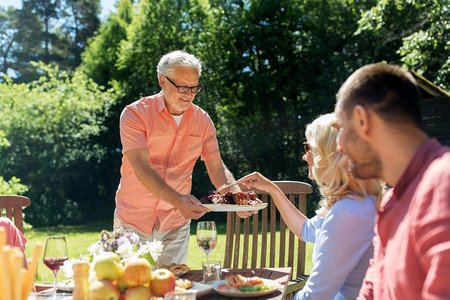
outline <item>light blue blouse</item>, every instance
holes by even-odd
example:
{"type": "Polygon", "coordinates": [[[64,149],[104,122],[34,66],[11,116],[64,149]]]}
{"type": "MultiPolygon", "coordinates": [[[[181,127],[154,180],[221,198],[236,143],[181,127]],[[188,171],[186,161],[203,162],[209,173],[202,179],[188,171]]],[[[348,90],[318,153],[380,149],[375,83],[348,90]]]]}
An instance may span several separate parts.
{"type": "Polygon", "coordinates": [[[296,294],[294,299],[335,299],[356,299],[370,261],[373,256],[373,247],[372,242],[374,234],[374,223],[376,214],[375,199],[369,196],[362,200],[356,200],[349,198],[344,198],[334,204],[324,217],[315,216],[304,223],[302,231],[302,240],[314,243],[314,248],[312,256],[313,266],[310,276],[303,289],[296,294]]]}

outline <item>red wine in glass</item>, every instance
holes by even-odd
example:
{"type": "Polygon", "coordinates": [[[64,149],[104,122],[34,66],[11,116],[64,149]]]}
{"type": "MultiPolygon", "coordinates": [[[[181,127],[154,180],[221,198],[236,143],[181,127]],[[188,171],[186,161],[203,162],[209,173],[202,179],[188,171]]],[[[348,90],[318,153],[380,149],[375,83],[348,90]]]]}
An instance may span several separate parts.
{"type": "Polygon", "coordinates": [[[45,265],[49,268],[54,272],[58,272],[60,268],[68,258],[69,257],[59,257],[55,258],[45,258],[44,261],[45,265]]]}
{"type": "Polygon", "coordinates": [[[43,260],[45,265],[53,272],[54,276],[54,283],[53,298],[56,298],[56,290],[57,274],[60,268],[68,258],[67,246],[65,236],[48,236],[47,239],[45,248],[44,252],[44,256],[43,260]]]}

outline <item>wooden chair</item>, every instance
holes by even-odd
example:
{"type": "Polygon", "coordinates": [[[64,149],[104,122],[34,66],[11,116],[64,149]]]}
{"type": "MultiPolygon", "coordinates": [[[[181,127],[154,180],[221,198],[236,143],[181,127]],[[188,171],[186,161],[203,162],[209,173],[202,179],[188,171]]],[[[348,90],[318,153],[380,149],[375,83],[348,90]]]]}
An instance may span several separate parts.
{"type": "Polygon", "coordinates": [[[0,195],[0,216],[4,216],[3,210],[7,211],[5,216],[12,220],[18,229],[23,233],[23,218],[22,211],[23,213],[23,208],[28,206],[32,203],[28,197],[15,195],[0,195]]]}
{"type": "MultiPolygon", "coordinates": [[[[249,268],[282,267],[288,266],[292,268],[291,280],[286,291],[287,298],[291,299],[296,291],[300,290],[304,285],[307,278],[305,274],[305,243],[297,238],[287,227],[285,223],[268,193],[264,191],[253,189],[260,199],[264,202],[268,202],[270,204],[258,213],[248,218],[243,219],[241,227],[241,218],[234,212],[227,212],[227,218],[226,239],[224,263],[224,268],[240,268],[245,269],[249,268]],[[286,237],[286,231],[289,231],[287,239],[286,237]],[[252,238],[250,244],[250,235],[252,238]],[[259,242],[259,234],[261,237],[259,242]]],[[[275,181],[274,183],[278,185],[288,198],[300,211],[306,215],[306,195],[311,193],[312,189],[311,185],[303,182],[295,181],[275,181]]]]}

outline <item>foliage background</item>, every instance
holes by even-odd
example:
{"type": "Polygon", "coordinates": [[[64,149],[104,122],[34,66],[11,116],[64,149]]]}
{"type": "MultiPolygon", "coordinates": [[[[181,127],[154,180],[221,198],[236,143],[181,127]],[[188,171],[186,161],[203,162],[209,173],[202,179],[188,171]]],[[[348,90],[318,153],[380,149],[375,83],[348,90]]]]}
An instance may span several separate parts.
{"type": "MultiPolygon", "coordinates": [[[[205,87],[194,101],[209,112],[216,126],[223,160],[237,178],[257,169],[273,180],[289,179],[307,181],[306,164],[301,160],[305,126],[320,114],[333,111],[336,93],[347,76],[362,65],[382,61],[402,65],[423,75],[444,89],[449,89],[450,41],[450,16],[448,0],[419,1],[415,0],[338,0],[159,0],[118,0],[117,9],[101,24],[98,18],[99,1],[77,0],[23,0],[23,9],[0,8],[0,69],[4,75],[0,87],[0,139],[7,140],[0,148],[0,182],[19,182],[26,187],[15,191],[30,196],[33,205],[26,209],[26,220],[35,226],[78,223],[93,219],[110,218],[114,207],[114,196],[120,174],[121,148],[118,130],[118,119],[124,106],[146,95],[157,93],[156,66],[160,57],[169,50],[180,49],[196,54],[205,64],[201,80],[205,87]]],[[[200,198],[212,187],[202,163],[198,163],[193,174],[193,194],[200,198]]],[[[309,216],[313,213],[319,199],[317,193],[308,200],[309,216]]]]}

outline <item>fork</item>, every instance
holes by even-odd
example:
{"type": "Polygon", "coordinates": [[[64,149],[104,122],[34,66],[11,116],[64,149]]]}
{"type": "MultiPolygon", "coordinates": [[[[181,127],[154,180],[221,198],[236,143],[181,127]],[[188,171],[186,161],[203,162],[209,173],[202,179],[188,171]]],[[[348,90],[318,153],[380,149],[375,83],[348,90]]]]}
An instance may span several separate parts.
{"type": "Polygon", "coordinates": [[[218,194],[219,192],[220,191],[225,188],[228,188],[235,185],[239,185],[236,183],[229,183],[231,184],[226,183],[220,186],[220,187],[216,189],[215,193],[218,194]]]}

